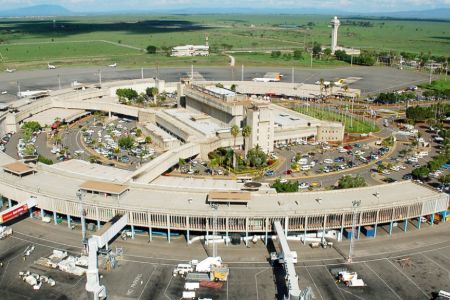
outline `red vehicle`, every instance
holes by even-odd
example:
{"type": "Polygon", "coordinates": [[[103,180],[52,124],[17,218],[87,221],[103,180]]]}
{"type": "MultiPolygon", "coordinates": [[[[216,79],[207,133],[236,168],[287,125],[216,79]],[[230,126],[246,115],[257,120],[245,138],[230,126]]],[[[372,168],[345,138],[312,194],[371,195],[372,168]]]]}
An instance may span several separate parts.
{"type": "Polygon", "coordinates": [[[343,148],[347,150],[351,150],[354,148],[350,145],[347,145],[343,147],[343,148]]]}
{"type": "Polygon", "coordinates": [[[289,168],[286,172],[285,170],[285,174],[290,175],[294,172],[290,169],[289,168]]]}
{"type": "Polygon", "coordinates": [[[51,125],[51,129],[54,130],[58,129],[61,124],[61,121],[56,121],[51,125]]]}

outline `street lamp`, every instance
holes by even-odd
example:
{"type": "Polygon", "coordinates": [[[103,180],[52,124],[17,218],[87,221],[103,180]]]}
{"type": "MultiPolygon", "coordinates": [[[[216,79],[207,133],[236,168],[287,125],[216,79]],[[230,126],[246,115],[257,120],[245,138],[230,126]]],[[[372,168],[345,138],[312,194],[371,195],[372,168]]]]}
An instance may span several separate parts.
{"type": "Polygon", "coordinates": [[[86,231],[85,216],[85,212],[83,208],[83,195],[81,191],[79,189],[76,193],[76,195],[79,201],[80,207],[80,212],[82,231],[82,241],[83,245],[87,246],[86,231]]]}
{"type": "Polygon", "coordinates": [[[217,246],[215,240],[217,233],[217,215],[218,205],[217,203],[213,203],[210,205],[213,211],[213,255],[211,256],[216,257],[217,257],[217,246]]]}
{"type": "Polygon", "coordinates": [[[349,253],[347,262],[350,263],[352,263],[353,255],[354,241],[356,232],[355,233],[357,219],[358,213],[357,215],[357,210],[359,207],[361,203],[361,200],[355,200],[353,201],[352,202],[352,228],[350,244],[349,253]]]}

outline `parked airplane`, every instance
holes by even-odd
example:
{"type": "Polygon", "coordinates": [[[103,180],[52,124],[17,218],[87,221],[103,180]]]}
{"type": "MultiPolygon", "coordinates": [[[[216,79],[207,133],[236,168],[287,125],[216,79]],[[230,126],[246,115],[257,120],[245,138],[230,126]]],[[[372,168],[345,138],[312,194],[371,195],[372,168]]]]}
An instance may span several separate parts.
{"type": "Polygon", "coordinates": [[[56,66],[54,65],[50,65],[52,64],[48,63],[48,69],[56,69],[56,66]]]}
{"type": "Polygon", "coordinates": [[[117,63],[112,64],[108,65],[108,67],[112,67],[113,68],[117,67],[117,63]]]}
{"type": "Polygon", "coordinates": [[[7,68],[5,71],[5,72],[12,73],[16,71],[16,69],[11,69],[7,68]]]}
{"type": "MultiPolygon", "coordinates": [[[[334,84],[334,86],[339,87],[343,86],[345,83],[345,79],[340,79],[338,80],[333,82],[334,84]]],[[[331,82],[329,81],[325,81],[324,80],[323,85],[326,87],[330,86],[331,82]]],[[[316,81],[315,84],[320,85],[320,81],[316,81]]]]}
{"type": "Polygon", "coordinates": [[[267,74],[265,77],[261,78],[254,78],[253,81],[256,82],[278,82],[282,80],[283,77],[284,76],[279,73],[270,73],[272,74],[267,74]]]}

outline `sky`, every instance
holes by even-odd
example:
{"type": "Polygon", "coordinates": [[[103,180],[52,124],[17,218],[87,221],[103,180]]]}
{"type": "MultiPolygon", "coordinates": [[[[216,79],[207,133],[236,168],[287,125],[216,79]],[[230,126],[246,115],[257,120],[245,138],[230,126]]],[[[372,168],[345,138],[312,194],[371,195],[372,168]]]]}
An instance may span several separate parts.
{"type": "Polygon", "coordinates": [[[86,12],[119,10],[123,9],[150,10],[155,8],[160,9],[179,9],[185,7],[253,7],[261,8],[270,7],[286,8],[289,7],[296,8],[300,8],[304,7],[308,8],[331,9],[353,12],[382,12],[403,11],[429,9],[445,7],[450,8],[450,0],[333,0],[238,0],[240,1],[232,0],[0,0],[0,10],[10,9],[43,4],[54,4],[61,5],[73,11],[86,12]]]}

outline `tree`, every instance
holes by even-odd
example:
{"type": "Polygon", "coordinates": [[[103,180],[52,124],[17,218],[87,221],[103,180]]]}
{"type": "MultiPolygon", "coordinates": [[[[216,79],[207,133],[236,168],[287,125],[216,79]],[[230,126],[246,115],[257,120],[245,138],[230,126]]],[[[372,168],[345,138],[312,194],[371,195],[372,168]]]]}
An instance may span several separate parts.
{"type": "Polygon", "coordinates": [[[271,57],[274,58],[279,58],[281,55],[281,51],[272,51],[271,53],[271,57]]]}
{"type": "Polygon", "coordinates": [[[150,87],[146,88],[146,94],[148,97],[152,97],[155,98],[159,93],[159,92],[158,88],[154,87],[150,87]]]}
{"type": "Polygon", "coordinates": [[[426,166],[420,166],[422,167],[415,168],[411,173],[413,176],[414,177],[419,179],[423,179],[427,178],[430,172],[429,168],[426,166]]]}
{"type": "Polygon", "coordinates": [[[325,55],[329,57],[330,55],[331,57],[332,51],[330,48],[327,48],[323,50],[324,54],[325,55]]]}
{"type": "Polygon", "coordinates": [[[235,147],[236,145],[236,138],[240,131],[240,129],[238,125],[233,125],[230,130],[231,135],[233,136],[234,140],[233,146],[235,147]]]}
{"type": "Polygon", "coordinates": [[[36,151],[33,145],[31,144],[27,144],[25,147],[24,154],[28,156],[30,155],[34,155],[36,151]]]}
{"type": "Polygon", "coordinates": [[[247,155],[246,142],[247,136],[248,138],[251,134],[252,129],[251,126],[247,125],[245,125],[242,130],[242,133],[241,133],[244,139],[244,148],[245,156],[247,155]]]}
{"type": "Polygon", "coordinates": [[[136,132],[136,137],[140,137],[142,134],[142,130],[139,128],[137,128],[135,132],[136,132]]]}
{"type": "Polygon", "coordinates": [[[22,125],[22,129],[25,130],[30,130],[32,133],[41,130],[42,127],[41,126],[37,121],[28,121],[30,122],[26,122],[22,125]]]}
{"type": "Polygon", "coordinates": [[[345,189],[362,187],[368,186],[367,185],[364,178],[358,175],[354,177],[349,175],[345,175],[339,179],[337,188],[340,189],[345,189]]]}
{"type": "Polygon", "coordinates": [[[148,54],[155,54],[157,50],[157,47],[153,45],[148,45],[150,46],[147,46],[146,50],[148,54]]]}
{"type": "Polygon", "coordinates": [[[120,148],[128,149],[132,148],[133,144],[134,144],[134,140],[132,136],[126,136],[119,138],[118,144],[120,148]]]}
{"type": "Polygon", "coordinates": [[[124,98],[130,100],[135,100],[138,96],[139,94],[134,90],[130,88],[124,88],[122,89],[118,89],[116,90],[116,94],[118,97],[123,99],[124,98]]]}
{"type": "Polygon", "coordinates": [[[267,154],[263,151],[262,151],[260,145],[255,145],[257,146],[253,148],[248,151],[246,158],[246,162],[248,166],[256,168],[261,168],[267,166],[267,154]]]}
{"type": "Polygon", "coordinates": [[[322,96],[324,85],[324,79],[322,78],[321,77],[319,81],[320,87],[320,95],[322,96]]]}
{"type": "Polygon", "coordinates": [[[217,83],[215,86],[219,88],[224,88],[223,84],[221,83],[217,83]]]}
{"type": "Polygon", "coordinates": [[[313,56],[318,57],[319,57],[320,54],[322,50],[321,44],[317,43],[319,42],[314,42],[313,49],[313,56]]]}
{"type": "Polygon", "coordinates": [[[277,192],[278,193],[287,193],[298,192],[298,186],[297,182],[294,181],[292,182],[281,183],[280,179],[277,179],[273,185],[272,186],[277,192]]]}
{"type": "Polygon", "coordinates": [[[152,142],[152,138],[150,136],[146,136],[145,139],[145,143],[147,144],[151,144],[152,142]]]}
{"type": "Polygon", "coordinates": [[[232,84],[230,88],[231,91],[236,92],[237,85],[236,84],[232,84]]]}
{"type": "Polygon", "coordinates": [[[303,50],[301,49],[297,49],[293,51],[293,58],[296,60],[302,60],[303,58],[303,50]]]}
{"type": "Polygon", "coordinates": [[[450,182],[450,175],[446,175],[439,177],[439,182],[441,182],[443,184],[449,184],[450,182]]]}

